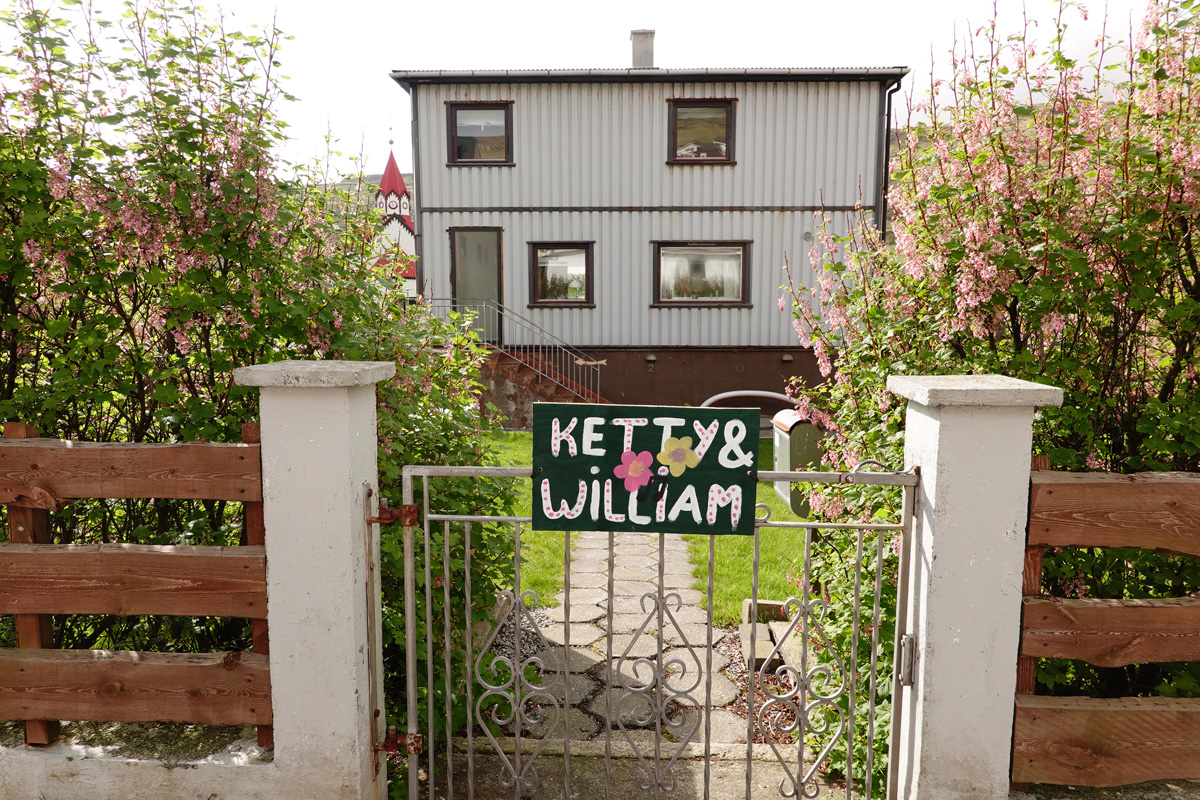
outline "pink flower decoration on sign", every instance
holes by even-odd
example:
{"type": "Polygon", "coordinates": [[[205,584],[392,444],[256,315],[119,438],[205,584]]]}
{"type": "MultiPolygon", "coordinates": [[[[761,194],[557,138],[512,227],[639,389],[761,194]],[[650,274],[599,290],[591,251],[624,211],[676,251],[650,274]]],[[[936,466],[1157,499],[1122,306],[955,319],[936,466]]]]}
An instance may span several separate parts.
{"type": "Polygon", "coordinates": [[[648,483],[652,476],[653,455],[647,450],[636,454],[631,451],[624,451],[621,458],[622,463],[614,468],[615,476],[624,480],[624,486],[626,490],[631,492],[648,483]]]}

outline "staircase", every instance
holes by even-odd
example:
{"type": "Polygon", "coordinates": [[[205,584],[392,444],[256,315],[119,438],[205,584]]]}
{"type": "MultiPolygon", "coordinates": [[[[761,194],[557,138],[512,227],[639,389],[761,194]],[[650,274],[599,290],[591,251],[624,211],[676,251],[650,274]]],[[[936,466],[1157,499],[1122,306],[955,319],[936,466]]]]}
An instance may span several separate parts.
{"type": "Polygon", "coordinates": [[[484,381],[490,389],[490,396],[485,398],[506,414],[512,427],[531,428],[533,402],[565,402],[608,403],[600,393],[600,365],[589,355],[567,344],[533,322],[493,301],[457,302],[453,300],[432,299],[425,301],[432,315],[442,317],[455,312],[470,317],[481,338],[493,352],[484,367],[484,381]],[[519,345],[504,344],[504,339],[519,339],[534,343],[519,345]]]}

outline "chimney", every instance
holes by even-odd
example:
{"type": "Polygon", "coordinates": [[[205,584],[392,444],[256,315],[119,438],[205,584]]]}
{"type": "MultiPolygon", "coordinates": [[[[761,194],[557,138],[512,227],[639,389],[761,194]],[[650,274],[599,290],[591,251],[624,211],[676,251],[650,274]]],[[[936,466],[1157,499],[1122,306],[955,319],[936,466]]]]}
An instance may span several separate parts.
{"type": "Polygon", "coordinates": [[[632,50],[632,68],[637,69],[653,69],[653,45],[655,30],[631,30],[632,50]]]}

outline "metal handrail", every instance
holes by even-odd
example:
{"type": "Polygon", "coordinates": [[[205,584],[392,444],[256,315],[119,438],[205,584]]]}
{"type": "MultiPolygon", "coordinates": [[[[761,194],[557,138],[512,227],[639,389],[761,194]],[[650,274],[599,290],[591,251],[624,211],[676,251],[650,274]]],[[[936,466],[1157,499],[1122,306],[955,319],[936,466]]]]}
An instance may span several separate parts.
{"type": "Polygon", "coordinates": [[[481,331],[486,344],[524,364],[546,379],[565,389],[585,401],[594,402],[600,401],[600,367],[591,356],[573,347],[530,320],[490,299],[465,301],[451,299],[431,298],[424,301],[431,314],[442,316],[451,313],[474,313],[476,327],[481,331]],[[502,333],[505,327],[518,329],[531,335],[534,344],[522,345],[505,344],[502,333]]]}

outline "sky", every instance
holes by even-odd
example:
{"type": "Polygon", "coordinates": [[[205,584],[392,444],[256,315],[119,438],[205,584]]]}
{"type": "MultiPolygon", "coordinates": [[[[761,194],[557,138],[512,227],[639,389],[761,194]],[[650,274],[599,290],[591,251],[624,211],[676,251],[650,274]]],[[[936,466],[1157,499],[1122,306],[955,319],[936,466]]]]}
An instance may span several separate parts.
{"type": "MultiPolygon", "coordinates": [[[[322,158],[328,134],[340,156],[331,161],[334,172],[344,175],[357,171],[351,156],[361,157],[362,172],[382,173],[391,148],[403,172],[412,171],[409,97],[388,75],[393,70],[541,69],[626,68],[631,65],[631,29],[655,29],[655,66],[664,68],[817,67],[910,67],[901,93],[928,92],[932,64],[938,77],[948,77],[949,54],[957,36],[960,40],[998,13],[1000,31],[1019,31],[1023,13],[1039,21],[1037,39],[1049,39],[1058,5],[1054,0],[925,0],[903,3],[892,0],[739,0],[732,2],[661,0],[609,0],[604,3],[532,0],[391,0],[223,0],[227,23],[243,31],[272,22],[291,38],[279,54],[288,91],[300,99],[280,109],[292,136],[283,154],[288,160],[306,162],[322,158]]],[[[1068,11],[1068,49],[1082,57],[1090,53],[1106,12],[1102,2],[1086,2],[1088,22],[1068,11]]],[[[1139,22],[1147,0],[1108,0],[1108,28],[1127,40],[1131,22],[1139,22]]],[[[99,10],[119,9],[119,0],[94,0],[99,10]]],[[[201,0],[210,9],[218,8],[217,0],[201,0]]]]}

